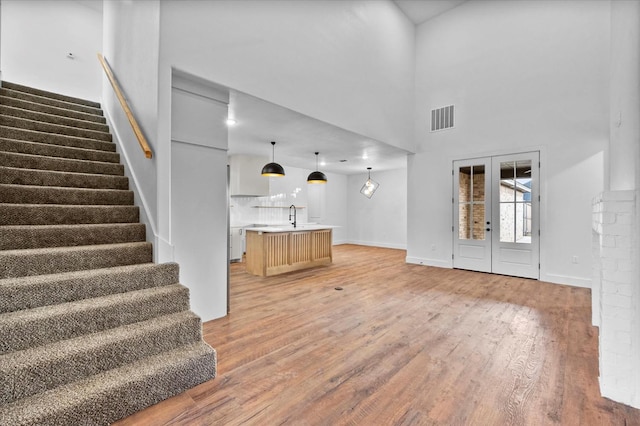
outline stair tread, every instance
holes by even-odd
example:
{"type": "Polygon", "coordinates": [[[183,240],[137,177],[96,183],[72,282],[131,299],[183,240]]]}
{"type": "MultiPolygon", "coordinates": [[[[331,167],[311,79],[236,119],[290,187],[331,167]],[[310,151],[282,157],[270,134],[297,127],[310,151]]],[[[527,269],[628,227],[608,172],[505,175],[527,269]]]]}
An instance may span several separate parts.
{"type": "Polygon", "coordinates": [[[0,370],[5,371],[9,371],[17,367],[22,367],[28,360],[32,359],[41,362],[46,358],[54,358],[63,359],[72,354],[84,351],[89,347],[92,347],[115,341],[122,334],[136,334],[143,330],[156,327],[162,327],[169,323],[173,323],[178,322],[186,318],[200,318],[191,311],[187,310],[165,315],[134,323],[124,325],[114,328],[40,346],[33,347],[23,350],[0,355],[0,370]]]}
{"type": "Polygon", "coordinates": [[[54,204],[22,204],[0,203],[0,225],[39,225],[72,224],[113,223],[139,223],[139,208],[134,205],[96,205],[54,204]]]}
{"type": "Polygon", "coordinates": [[[96,174],[120,176],[124,176],[124,167],[118,163],[90,160],[77,159],[31,154],[0,151],[0,158],[4,158],[10,167],[27,168],[39,170],[47,170],[84,173],[89,172],[96,174]]]}
{"type": "Polygon", "coordinates": [[[28,100],[31,102],[43,105],[54,106],[59,108],[82,112],[94,115],[102,115],[102,110],[97,107],[67,102],[60,100],[23,91],[11,89],[7,87],[0,87],[0,92],[3,96],[15,98],[23,100],[28,100]]]}
{"type": "Polygon", "coordinates": [[[188,288],[178,283],[169,285],[154,287],[57,304],[44,306],[1,314],[0,329],[4,338],[0,341],[0,353],[9,353],[26,349],[30,347],[42,345],[145,320],[159,316],[182,311],[189,309],[188,298],[188,288]]]}
{"type": "Polygon", "coordinates": [[[90,279],[114,273],[127,273],[137,271],[142,271],[165,266],[178,265],[174,263],[157,264],[150,262],[148,263],[136,264],[86,270],[63,272],[58,273],[0,279],[0,288],[7,287],[29,285],[53,281],[90,279]]]}
{"type": "Polygon", "coordinates": [[[57,124],[34,120],[0,113],[0,124],[4,126],[41,132],[42,133],[78,137],[86,139],[108,142],[111,142],[112,138],[111,134],[107,131],[98,131],[80,128],[61,124],[57,124]]]}
{"type": "Polygon", "coordinates": [[[0,104],[3,104],[27,110],[41,112],[54,115],[73,118],[97,123],[106,124],[106,119],[103,115],[91,114],[79,111],[61,108],[51,105],[47,105],[13,97],[10,97],[0,94],[0,104]]]}
{"type": "Polygon", "coordinates": [[[150,245],[148,242],[132,242],[128,243],[119,243],[109,244],[91,245],[67,247],[40,248],[32,249],[27,249],[5,250],[0,251],[0,257],[14,255],[33,255],[55,251],[56,252],[70,252],[87,250],[85,251],[99,251],[110,248],[114,249],[137,246],[150,245]]]}
{"type": "Polygon", "coordinates": [[[14,167],[0,166],[0,183],[22,185],[27,185],[53,187],[78,188],[93,189],[108,189],[129,190],[128,178],[124,176],[76,172],[66,172],[54,170],[48,170],[14,167]]]}
{"type": "Polygon", "coordinates": [[[95,108],[100,108],[100,103],[98,102],[76,97],[72,96],[64,95],[58,93],[31,87],[7,81],[2,81],[2,87],[12,90],[31,94],[37,96],[54,99],[72,104],[78,104],[95,108]]]}
{"type": "Polygon", "coordinates": [[[116,163],[120,163],[120,155],[116,152],[69,146],[50,144],[16,139],[0,138],[0,151],[6,152],[55,158],[64,158],[77,160],[116,163]],[[79,158],[83,156],[85,157],[100,156],[105,160],[100,160],[85,158],[79,158]],[[14,147],[14,150],[7,150],[7,147],[14,147]]]}
{"type": "Polygon", "coordinates": [[[65,303],[74,301],[147,288],[174,284],[179,282],[178,264],[172,263],[155,264],[151,262],[130,265],[57,273],[0,279],[0,313],[12,312],[24,309],[29,309],[56,303],[65,303]]]}
{"type": "Polygon", "coordinates": [[[57,224],[35,225],[0,225],[0,231],[15,230],[47,230],[58,229],[73,232],[83,229],[93,229],[97,230],[113,228],[125,228],[142,227],[146,225],[139,223],[101,223],[99,224],[57,224]]]}
{"type": "Polygon", "coordinates": [[[131,193],[131,190],[112,189],[98,188],[91,188],[69,187],[60,187],[58,186],[44,187],[40,185],[28,185],[12,184],[8,184],[0,183],[0,188],[5,187],[12,187],[33,188],[51,190],[76,191],[84,192],[111,193],[131,193]]]}
{"type": "Polygon", "coordinates": [[[139,410],[215,377],[216,363],[216,351],[202,341],[143,359],[139,361],[38,394],[17,401],[0,407],[0,417],[6,420],[8,424],[18,425],[35,424],[78,424],[88,422],[86,416],[92,413],[91,424],[108,424],[139,410]],[[112,400],[115,393],[128,403],[126,405],[112,400]],[[104,407],[99,412],[95,407],[104,407]]]}
{"type": "Polygon", "coordinates": [[[59,225],[8,225],[0,226],[0,250],[24,249],[52,247],[62,247],[109,244],[109,243],[143,241],[145,240],[146,228],[144,224],[138,223],[117,223],[113,224],[81,224],[59,225]]]}
{"type": "Polygon", "coordinates": [[[0,114],[8,116],[46,123],[59,125],[102,132],[109,132],[109,127],[104,123],[97,123],[92,121],[60,115],[36,111],[20,108],[13,106],[0,104],[0,114]]]}
{"type": "Polygon", "coordinates": [[[45,173],[76,176],[101,177],[107,178],[118,179],[127,178],[123,176],[111,175],[98,174],[94,173],[80,172],[72,172],[53,170],[34,169],[26,168],[22,168],[10,166],[4,166],[0,165],[0,169],[13,170],[28,172],[39,173],[45,173]]]}
{"type": "Polygon", "coordinates": [[[152,245],[147,242],[120,243],[80,246],[7,250],[0,251],[0,278],[7,278],[75,271],[82,270],[151,262],[152,252],[152,245]]]}
{"type": "Polygon", "coordinates": [[[4,388],[4,392],[0,392],[0,403],[8,403],[70,382],[133,362],[143,358],[182,346],[198,342],[202,337],[200,318],[189,310],[156,317],[69,339],[6,354],[0,356],[0,389],[4,388]]]}
{"type": "Polygon", "coordinates": [[[70,146],[84,148],[88,148],[92,147],[96,149],[111,152],[116,152],[116,145],[111,141],[94,139],[75,135],[67,135],[11,126],[4,125],[0,123],[0,136],[4,138],[34,142],[44,143],[61,146],[70,146]]]}

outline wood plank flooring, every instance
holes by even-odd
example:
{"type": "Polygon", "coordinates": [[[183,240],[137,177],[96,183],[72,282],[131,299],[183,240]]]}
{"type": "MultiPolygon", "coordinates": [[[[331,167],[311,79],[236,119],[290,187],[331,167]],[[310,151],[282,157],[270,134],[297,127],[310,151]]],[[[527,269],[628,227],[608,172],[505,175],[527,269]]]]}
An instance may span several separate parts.
{"type": "Polygon", "coordinates": [[[204,324],[205,340],[218,350],[218,378],[120,421],[116,425],[450,425],[640,425],[640,411],[598,396],[597,329],[591,326],[590,290],[518,278],[405,264],[406,251],[349,245],[335,246],[333,265],[266,278],[247,275],[242,264],[231,265],[231,315],[204,324]]]}

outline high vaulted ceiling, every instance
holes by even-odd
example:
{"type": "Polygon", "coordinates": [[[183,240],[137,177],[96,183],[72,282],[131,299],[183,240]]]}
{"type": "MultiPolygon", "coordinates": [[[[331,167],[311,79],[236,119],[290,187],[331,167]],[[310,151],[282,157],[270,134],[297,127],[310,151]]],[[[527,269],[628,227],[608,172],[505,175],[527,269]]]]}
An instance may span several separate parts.
{"type": "Polygon", "coordinates": [[[396,4],[414,24],[419,25],[445,12],[458,6],[468,0],[393,0],[396,4]]]}
{"type": "MultiPolygon", "coordinates": [[[[237,124],[229,129],[229,154],[259,155],[271,158],[271,141],[276,141],[275,161],[284,165],[315,170],[317,165],[314,153],[319,151],[320,171],[347,174],[366,173],[367,166],[379,171],[406,167],[408,152],[380,141],[363,136],[238,91],[230,90],[229,114],[237,119],[237,124]]],[[[405,13],[414,24],[418,25],[459,5],[466,0],[394,0],[395,4],[405,13]]]]}

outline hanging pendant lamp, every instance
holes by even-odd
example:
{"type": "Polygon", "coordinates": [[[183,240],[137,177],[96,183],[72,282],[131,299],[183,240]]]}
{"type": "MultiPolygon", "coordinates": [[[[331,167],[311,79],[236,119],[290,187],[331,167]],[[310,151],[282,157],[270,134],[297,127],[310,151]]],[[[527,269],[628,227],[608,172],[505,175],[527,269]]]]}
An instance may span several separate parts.
{"type": "Polygon", "coordinates": [[[265,165],[261,172],[262,176],[266,176],[279,177],[285,176],[285,173],[283,167],[275,162],[275,146],[276,142],[272,140],[272,162],[265,165]]]}
{"type": "Polygon", "coordinates": [[[369,173],[368,175],[368,179],[364,184],[361,189],[360,192],[368,198],[371,198],[379,186],[379,183],[378,183],[371,179],[370,172],[372,167],[368,167],[367,169],[369,173]]]}
{"type": "Polygon", "coordinates": [[[316,158],[316,171],[313,172],[309,175],[307,179],[307,183],[312,184],[325,184],[327,183],[327,179],[326,175],[318,170],[318,156],[319,152],[315,152],[316,158]]]}

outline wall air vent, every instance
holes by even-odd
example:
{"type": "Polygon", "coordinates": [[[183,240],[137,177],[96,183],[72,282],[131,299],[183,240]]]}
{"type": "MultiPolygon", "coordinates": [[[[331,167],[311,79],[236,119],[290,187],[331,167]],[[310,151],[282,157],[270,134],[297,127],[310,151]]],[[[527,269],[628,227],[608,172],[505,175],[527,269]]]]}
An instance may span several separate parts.
{"type": "Polygon", "coordinates": [[[431,131],[437,131],[446,129],[454,127],[454,105],[447,106],[431,110],[431,131]]]}

